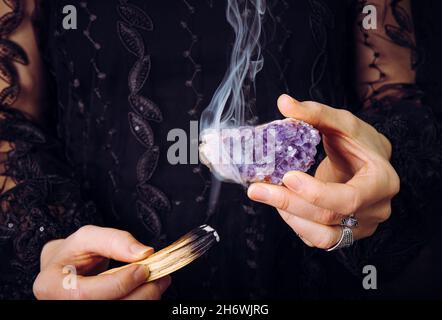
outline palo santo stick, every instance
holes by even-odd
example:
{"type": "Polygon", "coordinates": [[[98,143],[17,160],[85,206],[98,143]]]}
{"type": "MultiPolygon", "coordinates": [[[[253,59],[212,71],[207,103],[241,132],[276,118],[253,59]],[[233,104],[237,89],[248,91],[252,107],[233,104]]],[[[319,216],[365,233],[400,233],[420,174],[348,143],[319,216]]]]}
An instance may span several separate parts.
{"type": "Polygon", "coordinates": [[[206,224],[195,229],[182,237],[167,247],[155,253],[143,260],[120,267],[108,270],[101,274],[110,274],[133,265],[139,265],[141,264],[147,266],[149,270],[149,277],[146,282],[149,282],[161,278],[174,272],[189,264],[200,257],[210,249],[214,244],[220,240],[217,232],[211,227],[206,224]]]}

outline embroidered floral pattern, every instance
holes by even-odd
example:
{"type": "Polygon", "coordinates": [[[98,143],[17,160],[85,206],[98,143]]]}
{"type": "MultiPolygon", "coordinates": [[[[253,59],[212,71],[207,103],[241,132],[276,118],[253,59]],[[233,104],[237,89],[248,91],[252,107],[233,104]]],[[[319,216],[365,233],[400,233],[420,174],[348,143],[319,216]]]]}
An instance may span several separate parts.
{"type": "Polygon", "coordinates": [[[9,86],[0,91],[0,104],[4,106],[11,106],[17,99],[20,92],[20,87],[18,79],[18,73],[16,68],[12,62],[16,62],[23,65],[28,65],[29,61],[27,56],[23,49],[13,41],[8,40],[8,36],[18,27],[23,19],[23,10],[24,10],[22,1],[16,0],[9,0],[4,3],[12,10],[0,17],[0,79],[4,80],[9,86]]]}
{"type": "Polygon", "coordinates": [[[155,145],[153,131],[148,121],[161,122],[163,118],[161,111],[155,103],[140,93],[149,76],[151,65],[150,57],[146,50],[143,39],[138,30],[152,31],[154,26],[150,17],[139,7],[124,0],[119,0],[118,12],[121,19],[117,23],[117,31],[122,44],[137,59],[129,73],[128,80],[129,95],[128,102],[132,110],[128,115],[129,126],[133,135],[146,151],[139,159],[136,168],[137,180],[138,184],[136,188],[137,196],[136,205],[137,215],[144,226],[154,239],[158,240],[162,232],[162,226],[158,213],[170,211],[171,207],[168,199],[162,191],[148,183],[157,165],[159,156],[159,147],[155,145]]]}

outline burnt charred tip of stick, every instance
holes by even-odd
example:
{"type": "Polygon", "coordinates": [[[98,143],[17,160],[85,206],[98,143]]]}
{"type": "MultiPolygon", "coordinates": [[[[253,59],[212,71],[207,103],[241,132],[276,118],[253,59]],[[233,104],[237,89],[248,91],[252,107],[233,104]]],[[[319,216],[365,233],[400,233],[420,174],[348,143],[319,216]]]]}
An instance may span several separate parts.
{"type": "Polygon", "coordinates": [[[193,244],[194,242],[199,241],[203,238],[205,239],[208,238],[212,238],[218,242],[219,238],[218,234],[215,229],[207,225],[203,225],[199,227],[194,229],[182,237],[180,240],[185,241],[185,246],[188,246],[193,244]]]}
{"type": "Polygon", "coordinates": [[[196,228],[187,234],[187,235],[184,237],[193,239],[193,238],[197,239],[200,237],[210,234],[214,236],[216,238],[218,238],[218,235],[215,229],[206,224],[205,225],[201,225],[201,226],[196,228]]]}
{"type": "Polygon", "coordinates": [[[190,232],[186,238],[190,238],[190,242],[186,245],[191,249],[191,252],[196,254],[199,253],[203,254],[205,252],[210,248],[216,243],[219,242],[219,238],[218,234],[215,229],[207,225],[204,225],[197,228],[190,232]]]}

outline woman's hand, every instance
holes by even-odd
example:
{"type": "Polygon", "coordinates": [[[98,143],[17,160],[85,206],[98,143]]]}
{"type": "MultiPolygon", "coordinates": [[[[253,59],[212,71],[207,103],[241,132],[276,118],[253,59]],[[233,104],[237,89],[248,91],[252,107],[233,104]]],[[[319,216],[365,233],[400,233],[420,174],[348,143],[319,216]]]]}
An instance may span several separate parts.
{"type": "Polygon", "coordinates": [[[147,268],[143,265],[128,267],[109,275],[95,275],[107,269],[108,259],[113,259],[129,263],[141,260],[152,254],[154,249],[143,245],[127,232],[118,230],[93,226],[84,226],[66,239],[49,242],[43,249],[41,256],[41,271],[34,283],[34,293],[37,299],[76,299],[107,300],[124,299],[155,300],[160,299],[162,294],[170,284],[170,277],[166,277],[150,283],[146,283],[149,272],[147,268]],[[66,278],[74,276],[66,274],[66,269],[74,267],[78,276],[66,286],[66,278]]]}
{"type": "Polygon", "coordinates": [[[307,245],[324,249],[332,248],[339,240],[342,232],[340,225],[343,218],[353,215],[358,219],[358,227],[353,229],[353,235],[355,240],[371,236],[379,224],[388,219],[391,213],[391,200],[399,191],[399,178],[389,161],[391,154],[391,146],[388,140],[371,126],[347,111],[336,109],[314,102],[299,102],[284,94],[278,101],[278,106],[283,115],[301,120],[311,124],[323,134],[323,142],[327,156],[320,164],[314,178],[302,172],[289,172],[283,177],[284,187],[260,183],[249,186],[248,194],[251,199],[276,207],[282,217],[307,245]]]}

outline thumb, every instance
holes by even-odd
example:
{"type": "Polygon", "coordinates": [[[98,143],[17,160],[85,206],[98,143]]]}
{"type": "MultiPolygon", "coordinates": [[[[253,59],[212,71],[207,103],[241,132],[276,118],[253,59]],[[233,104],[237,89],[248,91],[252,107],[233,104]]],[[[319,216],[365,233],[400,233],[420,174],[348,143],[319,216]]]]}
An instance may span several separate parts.
{"type": "Polygon", "coordinates": [[[280,111],[285,117],[294,118],[308,123],[320,131],[325,134],[335,132],[339,132],[350,133],[351,125],[358,119],[352,114],[345,110],[337,109],[312,101],[300,102],[286,94],[285,94],[280,96],[277,103],[280,111]]]}
{"type": "Polygon", "coordinates": [[[107,274],[90,277],[79,277],[78,282],[77,295],[80,299],[107,300],[121,299],[129,294],[137,288],[146,282],[149,276],[149,270],[147,266],[139,264],[141,265],[135,265],[119,270],[112,274],[107,274]]]}
{"type": "Polygon", "coordinates": [[[153,253],[154,249],[144,245],[139,242],[128,232],[110,228],[105,228],[94,226],[84,226],[65,240],[67,241],[64,253],[68,257],[72,257],[73,254],[93,254],[112,259],[124,262],[133,262],[141,260],[147,257],[153,253]]]}

